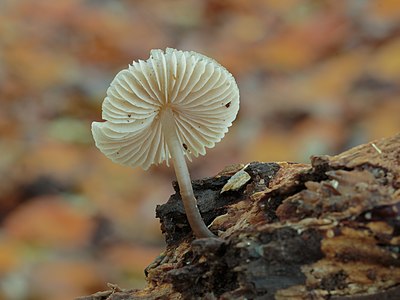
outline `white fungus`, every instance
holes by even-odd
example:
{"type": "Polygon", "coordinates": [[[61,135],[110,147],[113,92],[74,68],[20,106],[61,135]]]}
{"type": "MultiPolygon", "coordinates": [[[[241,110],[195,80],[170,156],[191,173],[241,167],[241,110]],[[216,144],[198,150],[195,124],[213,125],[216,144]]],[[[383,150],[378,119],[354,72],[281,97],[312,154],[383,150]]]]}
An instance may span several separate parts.
{"type": "Polygon", "coordinates": [[[135,62],[126,69],[119,72],[111,83],[102,106],[102,117],[106,122],[92,122],[92,132],[96,145],[108,158],[117,163],[133,167],[140,166],[146,170],[153,164],[159,164],[172,158],[181,194],[189,222],[197,237],[210,236],[208,228],[196,233],[191,217],[199,218],[205,227],[198,212],[191,185],[190,177],[186,166],[185,157],[204,155],[207,148],[211,148],[222,139],[236,117],[239,107],[239,91],[234,78],[227,70],[215,61],[203,55],[190,51],[183,51],[167,48],[165,52],[161,50],[152,50],[148,60],[135,62]],[[193,201],[191,207],[187,206],[189,201],[193,201]],[[189,211],[194,208],[198,213],[189,211]],[[186,202],[185,198],[193,198],[186,202]]]}

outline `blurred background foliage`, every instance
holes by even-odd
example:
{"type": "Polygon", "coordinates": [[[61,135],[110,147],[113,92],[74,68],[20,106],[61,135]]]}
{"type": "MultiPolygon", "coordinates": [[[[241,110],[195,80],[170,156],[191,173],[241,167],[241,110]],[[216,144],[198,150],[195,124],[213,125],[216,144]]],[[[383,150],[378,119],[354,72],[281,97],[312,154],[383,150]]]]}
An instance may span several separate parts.
{"type": "Polygon", "coordinates": [[[200,52],[216,59],[234,74],[241,91],[241,109],[237,119],[225,139],[203,157],[194,160],[190,167],[193,178],[213,176],[226,165],[257,160],[307,162],[310,154],[334,154],[369,140],[392,135],[400,131],[400,0],[313,1],[309,0],[114,0],[0,0],[0,299],[68,299],[106,289],[106,282],[118,283],[123,288],[144,287],[143,269],[163,250],[163,241],[154,211],[156,205],[165,202],[172,192],[173,171],[163,166],[154,167],[148,172],[116,165],[107,159],[95,148],[90,131],[90,122],[101,119],[101,104],[108,86],[115,74],[134,60],[148,58],[150,49],[171,47],[200,52]]]}

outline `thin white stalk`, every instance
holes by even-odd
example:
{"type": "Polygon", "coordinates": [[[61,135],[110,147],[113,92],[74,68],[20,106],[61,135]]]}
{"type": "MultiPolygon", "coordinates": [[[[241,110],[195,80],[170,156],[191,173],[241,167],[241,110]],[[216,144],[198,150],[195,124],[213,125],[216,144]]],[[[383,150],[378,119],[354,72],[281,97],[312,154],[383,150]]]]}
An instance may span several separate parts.
{"type": "Polygon", "coordinates": [[[180,190],[180,192],[187,218],[192,230],[197,238],[212,237],[216,237],[206,226],[201,216],[197,206],[197,201],[194,195],[190,177],[185,158],[182,150],[183,146],[180,143],[176,131],[176,127],[173,115],[173,112],[171,108],[166,108],[161,113],[161,122],[165,139],[172,158],[177,180],[180,190]]]}

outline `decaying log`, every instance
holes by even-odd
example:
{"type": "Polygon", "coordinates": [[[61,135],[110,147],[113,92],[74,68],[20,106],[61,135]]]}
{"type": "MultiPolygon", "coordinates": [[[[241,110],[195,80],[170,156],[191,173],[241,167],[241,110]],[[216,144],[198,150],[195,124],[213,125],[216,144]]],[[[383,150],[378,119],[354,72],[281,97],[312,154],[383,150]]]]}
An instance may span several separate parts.
{"type": "Polygon", "coordinates": [[[161,221],[167,244],[166,250],[145,270],[148,285],[144,290],[122,291],[117,289],[96,294],[82,299],[279,299],[400,299],[400,134],[396,136],[362,145],[336,156],[316,156],[311,158],[311,165],[291,163],[251,163],[246,166],[232,166],[214,177],[195,181],[194,188],[204,220],[219,237],[194,240],[186,220],[177,185],[173,185],[177,193],[164,205],[157,207],[157,216],[161,221]],[[237,182],[230,186],[226,192],[221,191],[230,178],[239,172],[237,182]]]}

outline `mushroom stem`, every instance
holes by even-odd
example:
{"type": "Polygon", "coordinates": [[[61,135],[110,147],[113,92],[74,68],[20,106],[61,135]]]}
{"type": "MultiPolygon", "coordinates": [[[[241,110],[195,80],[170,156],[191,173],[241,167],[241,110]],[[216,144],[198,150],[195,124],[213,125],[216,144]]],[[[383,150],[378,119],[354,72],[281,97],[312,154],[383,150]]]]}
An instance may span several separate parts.
{"type": "Polygon", "coordinates": [[[161,123],[163,127],[163,131],[170,154],[172,158],[177,180],[180,190],[180,192],[187,218],[192,230],[197,238],[212,237],[216,237],[208,228],[205,224],[201,216],[197,205],[197,201],[194,195],[189,172],[184,155],[182,150],[183,146],[180,142],[177,135],[175,121],[173,116],[173,112],[171,108],[166,108],[161,113],[161,123]]]}

